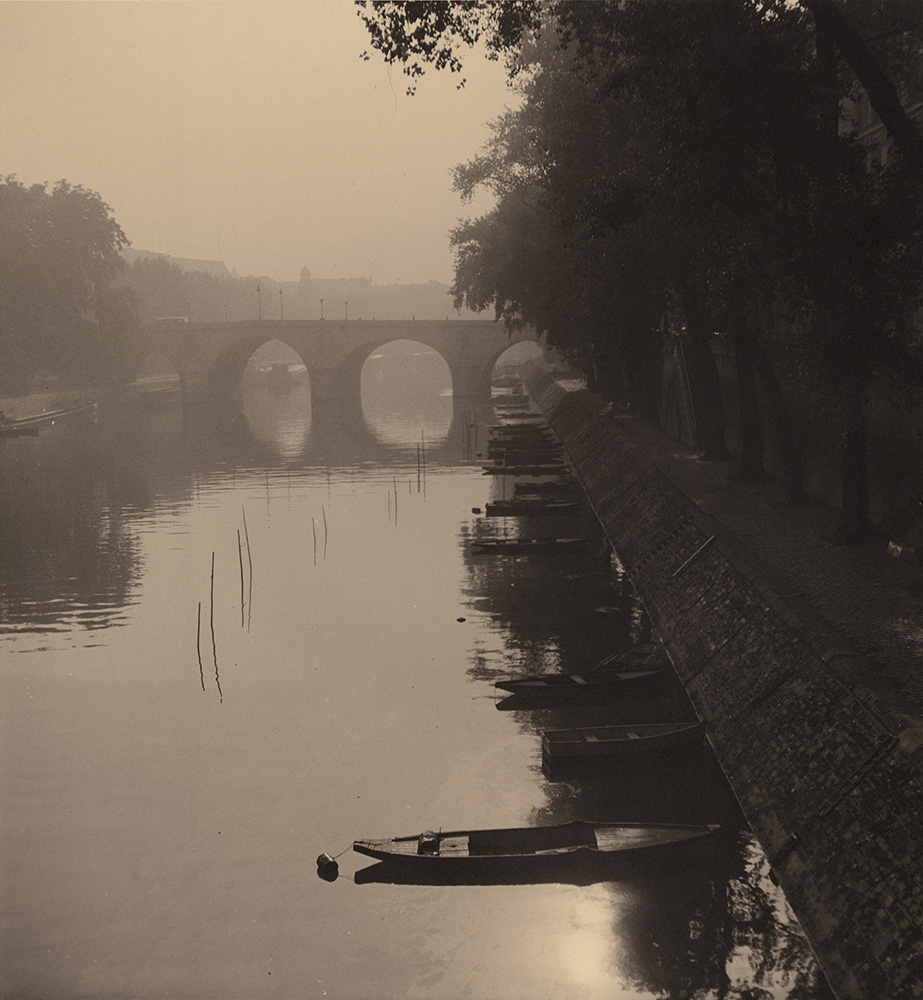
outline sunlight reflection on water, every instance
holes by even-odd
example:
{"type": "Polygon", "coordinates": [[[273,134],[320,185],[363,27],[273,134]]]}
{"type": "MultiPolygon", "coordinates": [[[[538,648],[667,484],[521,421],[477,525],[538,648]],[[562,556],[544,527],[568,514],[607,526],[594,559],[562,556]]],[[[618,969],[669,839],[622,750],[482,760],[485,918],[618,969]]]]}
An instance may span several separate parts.
{"type": "MultiPolygon", "coordinates": [[[[150,997],[426,997],[655,997],[679,989],[711,997],[725,965],[745,985],[783,999],[810,982],[814,969],[807,946],[780,906],[766,906],[768,879],[744,840],[728,844],[714,865],[643,883],[420,886],[319,881],[313,869],[319,851],[339,854],[357,837],[410,834],[425,828],[481,828],[611,817],[720,819],[733,829],[740,817],[707,759],[656,775],[644,771],[551,781],[541,772],[541,730],[676,710],[678,694],[671,689],[607,706],[499,712],[492,681],[508,672],[579,672],[615,649],[651,641],[650,627],[625,577],[598,546],[548,557],[476,555],[469,541],[488,521],[470,511],[510,488],[462,460],[463,442],[452,435],[452,400],[437,377],[425,406],[411,394],[364,398],[361,421],[335,423],[310,414],[308,386],[280,394],[256,388],[242,419],[117,414],[80,434],[63,428],[0,453],[6,517],[0,528],[0,645],[5,653],[0,708],[4,801],[3,955],[6,989],[26,995],[150,997]],[[727,886],[753,903],[728,915],[727,886]],[[422,431],[428,449],[425,477],[415,448],[422,431]],[[376,405],[393,416],[374,426],[376,405]]],[[[366,861],[347,851],[338,860],[343,877],[356,873],[366,861]]],[[[560,531],[560,520],[518,520],[530,530],[560,531]]],[[[483,441],[493,414],[477,413],[483,441]]],[[[431,357],[414,358],[432,374],[431,357]]]]}

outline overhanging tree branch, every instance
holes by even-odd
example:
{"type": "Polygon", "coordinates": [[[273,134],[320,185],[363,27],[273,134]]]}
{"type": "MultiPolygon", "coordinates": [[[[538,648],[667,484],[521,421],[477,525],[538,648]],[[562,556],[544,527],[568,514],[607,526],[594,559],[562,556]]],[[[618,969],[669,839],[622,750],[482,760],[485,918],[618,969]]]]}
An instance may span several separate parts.
{"type": "Polygon", "coordinates": [[[923,172],[923,138],[901,103],[894,85],[884,72],[858,32],[837,7],[835,0],[804,0],[805,7],[810,10],[818,26],[828,32],[866,92],[872,106],[897,148],[905,157],[909,167],[918,173],[923,172]]]}

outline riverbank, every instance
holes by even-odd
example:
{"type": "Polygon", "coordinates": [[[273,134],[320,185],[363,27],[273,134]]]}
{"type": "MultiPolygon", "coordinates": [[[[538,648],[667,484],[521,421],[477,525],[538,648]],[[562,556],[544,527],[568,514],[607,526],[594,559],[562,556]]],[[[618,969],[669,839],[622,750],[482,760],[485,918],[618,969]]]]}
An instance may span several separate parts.
{"type": "Polygon", "coordinates": [[[714,752],[810,941],[836,995],[842,1000],[919,998],[923,969],[923,633],[918,566],[889,557],[883,545],[839,549],[826,539],[836,512],[818,505],[786,508],[775,483],[732,483],[726,463],[705,463],[654,428],[626,416],[607,412],[600,399],[586,390],[570,392],[548,376],[534,372],[528,387],[561,439],[599,519],[644,604],[708,734],[714,752]]]}

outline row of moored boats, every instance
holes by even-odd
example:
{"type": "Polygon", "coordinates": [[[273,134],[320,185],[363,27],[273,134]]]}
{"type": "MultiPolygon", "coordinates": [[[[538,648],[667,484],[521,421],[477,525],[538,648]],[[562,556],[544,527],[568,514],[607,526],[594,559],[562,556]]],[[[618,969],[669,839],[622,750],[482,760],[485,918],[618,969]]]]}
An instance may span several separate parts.
{"type": "MultiPolygon", "coordinates": [[[[392,881],[441,882],[453,877],[466,880],[545,876],[562,864],[604,862],[607,872],[638,872],[638,865],[656,867],[667,858],[673,863],[711,838],[719,826],[699,823],[615,823],[576,821],[564,824],[485,830],[427,831],[409,836],[356,840],[352,846],[356,852],[388,863],[355,873],[356,882],[392,881]]],[[[515,483],[512,497],[492,500],[472,511],[490,518],[573,515],[582,511],[583,495],[578,483],[571,477],[562,448],[542,416],[529,410],[529,397],[512,392],[494,405],[499,421],[491,430],[484,474],[520,477],[529,481],[515,483]]],[[[669,676],[669,665],[657,647],[651,646],[611,655],[585,674],[512,677],[495,682],[495,688],[506,696],[496,704],[499,709],[547,708],[563,704],[599,703],[630,689],[656,683],[669,676]]],[[[542,761],[549,766],[561,761],[613,758],[633,759],[681,750],[703,740],[703,728],[696,720],[547,730],[542,733],[542,761]]],[[[519,533],[512,535],[477,535],[471,545],[482,553],[518,553],[571,549],[591,540],[586,537],[519,533]]],[[[324,867],[322,854],[317,871],[325,878],[324,867]]]]}

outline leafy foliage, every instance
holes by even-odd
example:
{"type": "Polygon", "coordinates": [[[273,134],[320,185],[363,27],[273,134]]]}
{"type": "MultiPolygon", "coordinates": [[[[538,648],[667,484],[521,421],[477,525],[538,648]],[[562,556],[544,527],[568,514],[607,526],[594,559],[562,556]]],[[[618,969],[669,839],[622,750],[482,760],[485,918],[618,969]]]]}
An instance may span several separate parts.
{"type": "Polygon", "coordinates": [[[113,289],[113,283],[124,265],[118,251],[129,242],[98,193],[60,179],[49,192],[43,183],[25,187],[13,175],[0,180],[0,355],[4,388],[22,390],[30,373],[46,367],[73,382],[114,374],[118,364],[117,347],[119,338],[130,331],[135,320],[132,298],[125,289],[113,289]]]}
{"type": "MultiPolygon", "coordinates": [[[[537,26],[540,7],[538,3],[521,0],[501,3],[443,2],[439,0],[414,0],[404,3],[380,2],[376,0],[358,0],[359,15],[369,31],[373,47],[381,52],[388,62],[403,62],[405,74],[415,81],[424,74],[424,63],[459,74],[462,69],[461,48],[483,43],[490,58],[496,59],[501,52],[509,54],[511,71],[516,66],[512,56],[526,32],[537,26]]],[[[407,93],[415,93],[415,84],[410,84],[407,93]]],[[[465,86],[463,78],[458,86],[465,86]]]]}
{"type": "MultiPolygon", "coordinates": [[[[781,390],[764,345],[768,338],[787,355],[788,366],[817,381],[834,400],[842,400],[844,427],[844,512],[852,502],[859,534],[866,504],[861,394],[871,377],[887,370],[923,383],[913,318],[921,300],[923,210],[920,132],[902,105],[920,99],[921,14],[907,3],[761,0],[649,1],[552,3],[520,5],[376,3],[363,15],[375,46],[416,81],[427,64],[461,71],[461,49],[481,41],[521,76],[524,105],[493,124],[493,137],[479,156],[456,171],[456,188],[466,197],[482,185],[497,197],[496,209],[455,229],[456,297],[477,308],[493,304],[498,317],[531,323],[615,391],[623,380],[636,397],[652,380],[662,316],[696,330],[704,366],[715,365],[705,341],[714,329],[733,333],[751,441],[760,446],[754,392],[744,389],[758,372],[782,450],[789,495],[798,495],[798,461],[781,390]],[[840,127],[841,102],[864,91],[895,147],[887,169],[868,171],[863,143],[840,127]],[[499,23],[495,9],[513,6],[511,26],[499,23]]],[[[758,471],[762,458],[754,453],[747,465],[758,471]]],[[[716,372],[709,395],[717,397],[716,372]]]]}

